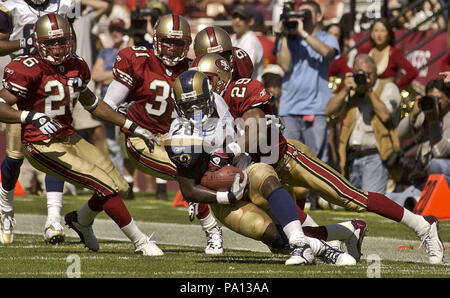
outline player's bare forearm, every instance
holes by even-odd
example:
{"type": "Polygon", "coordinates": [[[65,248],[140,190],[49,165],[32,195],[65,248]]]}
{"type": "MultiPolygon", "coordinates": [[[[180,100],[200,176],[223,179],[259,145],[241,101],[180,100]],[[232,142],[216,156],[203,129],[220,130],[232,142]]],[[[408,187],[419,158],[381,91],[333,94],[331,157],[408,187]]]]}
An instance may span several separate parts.
{"type": "Polygon", "coordinates": [[[196,179],[191,177],[182,176],[178,174],[177,176],[177,180],[179,183],[181,191],[185,200],[189,202],[200,203],[217,203],[216,195],[216,191],[207,188],[201,185],[196,183],[196,179]]]}
{"type": "Polygon", "coordinates": [[[250,140],[254,140],[255,135],[254,132],[256,132],[256,140],[262,141],[260,142],[266,145],[266,135],[265,131],[260,129],[259,125],[261,121],[265,121],[265,115],[263,111],[259,108],[253,108],[243,113],[242,117],[246,124],[245,129],[245,152],[256,152],[257,147],[259,142],[253,142],[250,140]],[[248,119],[254,119],[254,121],[248,121],[248,119]]]}
{"type": "Polygon", "coordinates": [[[126,119],[123,115],[120,114],[115,111],[108,105],[102,101],[100,100],[97,106],[92,112],[92,114],[102,120],[120,127],[123,127],[125,123],[126,119]]]}
{"type": "Polygon", "coordinates": [[[19,111],[11,107],[16,103],[17,103],[17,97],[5,89],[1,89],[3,90],[0,90],[0,122],[9,123],[20,123],[21,121],[21,111],[19,111]]]}
{"type": "Polygon", "coordinates": [[[4,40],[0,40],[0,56],[4,56],[12,53],[20,49],[20,41],[18,40],[12,41],[4,40]]]}

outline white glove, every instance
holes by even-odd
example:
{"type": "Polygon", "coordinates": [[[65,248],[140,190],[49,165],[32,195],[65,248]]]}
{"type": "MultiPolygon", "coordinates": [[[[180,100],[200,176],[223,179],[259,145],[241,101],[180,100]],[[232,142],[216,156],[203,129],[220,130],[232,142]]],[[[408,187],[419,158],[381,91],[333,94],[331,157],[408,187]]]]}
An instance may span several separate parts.
{"type": "Polygon", "coordinates": [[[232,185],[228,194],[228,198],[230,202],[237,200],[241,200],[244,194],[246,187],[248,183],[248,177],[247,172],[243,171],[244,178],[242,182],[240,182],[240,174],[236,174],[235,177],[234,181],[232,185]]]}
{"type": "Polygon", "coordinates": [[[22,111],[21,117],[22,123],[28,123],[39,129],[44,135],[48,137],[52,137],[56,135],[58,131],[62,126],[62,125],[45,114],[37,112],[29,111],[22,111]]]}
{"type": "Polygon", "coordinates": [[[29,37],[20,39],[20,40],[19,44],[20,48],[25,49],[30,49],[34,47],[34,44],[35,38],[34,34],[31,34],[29,37]]]}
{"type": "Polygon", "coordinates": [[[134,104],[135,103],[134,101],[132,102],[127,103],[125,102],[123,103],[118,106],[117,105],[116,111],[124,116],[126,116],[128,112],[134,104]]]}
{"type": "Polygon", "coordinates": [[[189,220],[192,222],[195,218],[196,215],[198,215],[198,203],[189,202],[189,206],[188,210],[189,216],[189,220]]]}
{"type": "Polygon", "coordinates": [[[153,152],[154,148],[154,143],[158,144],[156,145],[160,145],[159,141],[151,132],[146,129],[141,127],[134,122],[127,119],[123,127],[130,131],[136,136],[143,138],[149,148],[150,152],[153,152]]]}

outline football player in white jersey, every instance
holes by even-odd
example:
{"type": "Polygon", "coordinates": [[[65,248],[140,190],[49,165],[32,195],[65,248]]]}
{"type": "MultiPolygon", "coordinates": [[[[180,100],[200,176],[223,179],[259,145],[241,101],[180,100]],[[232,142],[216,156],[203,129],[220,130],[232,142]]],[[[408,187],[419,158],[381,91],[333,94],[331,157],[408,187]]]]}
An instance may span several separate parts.
{"type": "MultiPolygon", "coordinates": [[[[39,17],[51,13],[56,13],[62,15],[66,15],[72,11],[73,0],[7,0],[0,3],[0,55],[4,55],[8,54],[13,58],[21,55],[28,54],[34,45],[33,28],[39,17]]],[[[19,176],[22,163],[24,158],[20,134],[21,128],[21,124],[9,124],[7,127],[7,145],[6,156],[1,165],[0,210],[0,242],[7,244],[13,242],[13,230],[15,222],[14,217],[14,194],[15,186],[19,176]]],[[[48,215],[44,229],[44,240],[49,243],[56,244],[64,241],[64,232],[61,223],[61,213],[64,182],[58,178],[46,174],[45,180],[47,195],[47,199],[48,215]]]]}

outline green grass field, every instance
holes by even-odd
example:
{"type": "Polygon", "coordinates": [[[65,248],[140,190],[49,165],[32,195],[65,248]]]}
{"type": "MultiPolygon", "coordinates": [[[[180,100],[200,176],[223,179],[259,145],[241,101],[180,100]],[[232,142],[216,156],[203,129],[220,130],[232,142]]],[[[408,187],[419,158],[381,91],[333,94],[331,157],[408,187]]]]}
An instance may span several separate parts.
{"type": "MultiPolygon", "coordinates": [[[[98,235],[121,234],[113,222],[109,222],[105,214],[100,214],[98,222],[104,225],[93,227],[100,241],[100,251],[96,253],[88,251],[79,242],[78,238],[67,236],[65,244],[54,246],[45,244],[42,236],[44,216],[37,216],[46,214],[46,199],[42,196],[16,197],[16,229],[15,240],[12,244],[0,247],[0,277],[61,278],[73,276],[73,272],[79,272],[79,277],[90,278],[98,277],[129,278],[187,278],[296,278],[300,277],[315,278],[347,277],[358,278],[377,276],[384,278],[401,278],[420,277],[431,278],[450,277],[450,266],[426,264],[427,258],[424,250],[418,248],[420,243],[413,233],[403,226],[387,220],[377,215],[368,213],[359,214],[350,212],[323,210],[309,212],[320,225],[357,218],[365,219],[369,229],[363,247],[364,258],[356,266],[340,267],[324,264],[320,261],[314,266],[288,267],[283,264],[287,256],[272,254],[261,249],[261,245],[250,239],[247,245],[250,249],[233,249],[243,243],[241,238],[234,239],[231,231],[224,233],[225,253],[220,256],[208,256],[203,253],[205,239],[196,222],[189,223],[186,208],[174,208],[170,201],[164,202],[156,200],[152,193],[140,193],[135,200],[125,202],[135,220],[139,225],[152,224],[149,234],[157,222],[160,230],[155,232],[155,239],[166,254],[161,257],[145,257],[133,254],[133,245],[127,241],[119,241],[112,237],[102,237],[98,235]],[[396,250],[397,244],[412,244],[415,249],[404,251],[396,250]],[[191,236],[200,237],[196,245],[188,245],[191,236]],[[39,221],[25,224],[24,220],[33,217],[39,221]],[[193,236],[188,233],[188,228],[197,229],[193,236]],[[165,235],[165,224],[172,224],[165,235]],[[107,231],[101,231],[105,225],[107,231]],[[157,239],[166,239],[160,243],[157,239]],[[253,241],[256,249],[252,249],[253,241]]],[[[77,196],[66,196],[64,200],[63,213],[79,208],[90,196],[86,194],[77,196]]],[[[441,236],[445,246],[449,246],[450,234],[450,222],[441,222],[441,236]]],[[[450,258],[450,250],[445,250],[446,259],[450,258]]],[[[169,197],[173,198],[175,194],[171,193],[169,197]]]]}

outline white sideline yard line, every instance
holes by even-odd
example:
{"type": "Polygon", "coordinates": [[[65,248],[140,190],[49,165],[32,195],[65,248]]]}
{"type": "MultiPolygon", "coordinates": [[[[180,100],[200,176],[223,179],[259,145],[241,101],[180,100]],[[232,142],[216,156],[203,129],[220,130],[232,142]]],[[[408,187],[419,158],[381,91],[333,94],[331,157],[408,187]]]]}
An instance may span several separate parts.
{"type": "MultiPolygon", "coordinates": [[[[204,233],[199,225],[191,225],[164,223],[156,223],[140,221],[135,221],[144,233],[150,235],[154,233],[151,240],[155,240],[158,244],[179,245],[195,247],[204,247],[206,243],[206,239],[204,233]]],[[[392,238],[366,236],[364,240],[362,250],[364,259],[371,255],[377,255],[383,260],[403,261],[419,263],[428,263],[428,258],[424,249],[400,250],[395,249],[400,245],[410,245],[416,248],[420,246],[420,241],[392,239],[392,238]]],[[[224,239],[224,248],[242,250],[261,252],[270,252],[268,248],[263,244],[254,240],[240,235],[222,226],[224,239]]],[[[15,234],[24,234],[43,235],[43,231],[46,218],[46,215],[26,214],[15,214],[16,221],[15,234]]],[[[122,232],[112,220],[96,219],[93,228],[97,238],[103,240],[128,241],[122,232]]],[[[69,229],[65,225],[65,232],[67,237],[72,237],[78,239],[78,236],[73,230],[69,229]]],[[[445,259],[450,260],[450,250],[444,252],[445,259]]],[[[444,246],[450,246],[450,243],[444,243],[444,246]]]]}

